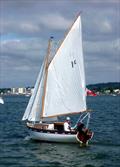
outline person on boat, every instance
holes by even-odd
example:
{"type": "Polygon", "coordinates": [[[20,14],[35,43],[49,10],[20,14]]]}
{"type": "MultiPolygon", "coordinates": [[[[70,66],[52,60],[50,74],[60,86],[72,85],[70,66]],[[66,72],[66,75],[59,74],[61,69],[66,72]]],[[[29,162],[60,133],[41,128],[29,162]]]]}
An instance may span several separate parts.
{"type": "Polygon", "coordinates": [[[81,122],[80,121],[77,125],[76,131],[77,130],[79,133],[83,134],[86,138],[90,133],[89,129],[85,127],[85,125],[81,122]]]}
{"type": "Polygon", "coordinates": [[[71,122],[70,117],[67,117],[64,123],[64,131],[70,131],[71,129],[71,122]]]}
{"type": "Polygon", "coordinates": [[[76,126],[77,131],[82,132],[84,131],[84,124],[82,122],[78,122],[77,127],[76,126]]]}

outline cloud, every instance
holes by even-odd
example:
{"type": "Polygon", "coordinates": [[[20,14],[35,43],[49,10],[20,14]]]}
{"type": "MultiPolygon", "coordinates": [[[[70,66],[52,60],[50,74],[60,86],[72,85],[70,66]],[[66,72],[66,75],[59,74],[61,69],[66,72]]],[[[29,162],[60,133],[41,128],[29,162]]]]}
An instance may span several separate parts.
{"type": "Polygon", "coordinates": [[[18,1],[20,0],[12,1],[2,1],[0,8],[1,12],[0,18],[1,28],[0,27],[1,40],[0,61],[2,61],[2,74],[3,85],[9,86],[12,85],[14,79],[14,85],[27,85],[33,84],[33,81],[35,81],[44,56],[45,56],[47,47],[48,39],[51,35],[55,37],[54,39],[56,43],[63,38],[65,33],[69,28],[73,22],[78,12],[82,11],[81,18],[82,16],[82,30],[84,45],[85,64],[86,64],[87,83],[110,81],[118,81],[119,67],[120,38],[120,33],[119,28],[120,20],[118,19],[120,15],[120,10],[119,1],[115,0],[115,1],[112,0],[104,2],[98,1],[74,1],[70,0],[58,1],[53,0],[49,1],[18,1]]]}
{"type": "MultiPolygon", "coordinates": [[[[1,48],[1,54],[0,59],[2,67],[2,73],[4,73],[7,77],[9,74],[9,77],[8,78],[14,79],[10,78],[16,76],[16,79],[18,79],[18,81],[22,79],[22,75],[25,79],[25,75],[27,75],[32,74],[32,76],[31,80],[34,79],[35,81],[35,78],[39,70],[45,54],[46,54],[47,45],[45,45],[43,41],[36,39],[15,39],[11,40],[6,40],[2,41],[1,48]],[[10,75],[9,73],[9,71],[11,71],[10,75]],[[35,72],[35,75],[33,75],[34,74],[35,72]]],[[[4,78],[5,80],[5,77],[4,78]]]]}
{"type": "Polygon", "coordinates": [[[27,32],[31,33],[40,31],[40,29],[38,25],[33,25],[35,24],[24,22],[26,23],[22,23],[20,26],[21,30],[25,31],[25,33],[27,29],[27,32]]]}
{"type": "Polygon", "coordinates": [[[116,69],[117,66],[119,66],[120,60],[119,56],[120,50],[120,39],[117,39],[112,41],[93,42],[95,41],[89,42],[85,42],[84,45],[84,51],[87,64],[96,68],[99,67],[99,68],[103,68],[103,67],[107,69],[108,68],[112,68],[116,69]]]}
{"type": "Polygon", "coordinates": [[[85,48],[85,52],[88,53],[93,53],[94,55],[97,54],[101,54],[99,53],[103,54],[103,53],[108,55],[109,53],[109,57],[111,55],[118,55],[120,51],[120,38],[118,38],[118,39],[110,41],[105,41],[107,40],[103,41],[86,41],[84,44],[85,48]]]}
{"type": "Polygon", "coordinates": [[[22,35],[26,34],[26,36],[29,35],[33,34],[32,35],[41,32],[40,26],[39,25],[34,23],[35,22],[22,21],[24,22],[19,22],[15,20],[13,21],[1,21],[2,26],[1,33],[0,31],[1,35],[5,34],[3,35],[7,34],[6,35],[10,33],[13,33],[18,35],[22,35]]]}
{"type": "Polygon", "coordinates": [[[72,22],[72,21],[65,18],[61,15],[57,13],[55,13],[53,14],[45,15],[40,18],[40,22],[45,26],[55,30],[64,30],[68,28],[72,22]]]}
{"type": "Polygon", "coordinates": [[[49,15],[42,15],[37,19],[34,21],[30,20],[30,21],[24,19],[24,20],[18,22],[18,20],[13,20],[9,21],[3,20],[5,21],[1,21],[1,27],[0,32],[1,36],[6,35],[6,39],[8,35],[13,34],[17,36],[19,36],[31,38],[37,37],[38,38],[44,38],[45,40],[46,36],[48,39],[51,35],[52,34],[57,34],[54,32],[58,32],[57,36],[59,35],[60,31],[67,30],[67,28],[71,25],[72,21],[69,19],[63,17],[62,15],[58,14],[55,15],[53,14],[49,15]]]}
{"type": "Polygon", "coordinates": [[[101,27],[101,30],[104,34],[104,32],[107,33],[112,32],[112,27],[110,23],[106,20],[107,21],[104,21],[101,27]]]}
{"type": "Polygon", "coordinates": [[[85,64],[87,77],[86,76],[87,83],[91,83],[89,82],[90,80],[91,82],[92,83],[98,83],[102,81],[104,82],[107,82],[112,80],[116,81],[120,81],[120,76],[119,78],[120,72],[120,59],[119,55],[120,51],[120,39],[115,39],[117,40],[109,41],[101,41],[93,42],[95,41],[90,42],[86,42],[85,41],[84,46],[85,64]]]}

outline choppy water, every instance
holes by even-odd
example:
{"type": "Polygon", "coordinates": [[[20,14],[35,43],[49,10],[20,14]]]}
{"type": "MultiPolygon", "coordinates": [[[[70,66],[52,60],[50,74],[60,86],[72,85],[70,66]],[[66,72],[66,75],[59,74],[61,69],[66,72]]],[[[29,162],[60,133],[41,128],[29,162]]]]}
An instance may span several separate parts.
{"type": "MultiPolygon", "coordinates": [[[[91,119],[90,128],[95,132],[94,137],[90,143],[88,147],[81,148],[78,144],[66,144],[46,143],[34,142],[28,139],[27,132],[25,125],[21,120],[23,114],[26,107],[28,101],[28,97],[18,97],[12,96],[14,97],[4,97],[5,104],[0,106],[0,167],[120,167],[120,96],[113,97],[111,96],[106,96],[88,97],[88,108],[92,108],[94,111],[91,119]]],[[[72,117],[73,121],[75,121],[76,117],[72,117]]]]}

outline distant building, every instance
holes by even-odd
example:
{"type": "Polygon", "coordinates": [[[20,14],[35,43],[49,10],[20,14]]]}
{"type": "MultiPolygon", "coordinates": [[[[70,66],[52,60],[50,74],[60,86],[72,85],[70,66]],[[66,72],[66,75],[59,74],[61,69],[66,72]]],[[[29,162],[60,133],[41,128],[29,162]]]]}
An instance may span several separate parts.
{"type": "Polygon", "coordinates": [[[11,88],[11,93],[14,94],[18,94],[18,88],[11,88]]]}
{"type": "Polygon", "coordinates": [[[105,93],[109,94],[111,91],[109,90],[105,90],[105,93]]]}
{"type": "Polygon", "coordinates": [[[26,89],[26,93],[27,95],[31,95],[33,92],[33,88],[29,87],[27,88],[26,89]]]}
{"type": "Polygon", "coordinates": [[[114,89],[115,94],[116,93],[120,93],[120,90],[118,89],[114,89]]]}
{"type": "Polygon", "coordinates": [[[26,94],[26,88],[11,88],[11,93],[14,94],[26,94]]]}
{"type": "Polygon", "coordinates": [[[18,94],[26,94],[26,88],[18,88],[18,94]]]}

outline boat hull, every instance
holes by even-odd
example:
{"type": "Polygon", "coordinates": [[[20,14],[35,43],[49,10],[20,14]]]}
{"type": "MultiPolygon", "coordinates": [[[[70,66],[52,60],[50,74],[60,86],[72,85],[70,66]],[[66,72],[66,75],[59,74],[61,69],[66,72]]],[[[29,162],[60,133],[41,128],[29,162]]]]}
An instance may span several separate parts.
{"type": "Polygon", "coordinates": [[[51,129],[52,127],[48,125],[53,125],[53,124],[35,124],[27,123],[27,126],[29,130],[30,138],[36,140],[47,142],[51,142],[66,143],[79,143],[77,142],[81,143],[88,144],[88,142],[93,136],[93,132],[91,132],[87,130],[86,132],[84,131],[80,131],[80,128],[78,131],[74,130],[68,131],[64,131],[62,125],[63,127],[63,123],[60,122],[54,123],[54,126],[55,129],[51,129]]]}
{"type": "Polygon", "coordinates": [[[50,142],[66,143],[78,143],[77,138],[76,140],[76,135],[74,134],[63,134],[65,133],[60,134],[45,132],[46,133],[42,132],[33,131],[29,130],[30,138],[36,140],[50,142]]]}

